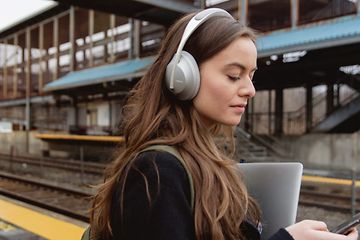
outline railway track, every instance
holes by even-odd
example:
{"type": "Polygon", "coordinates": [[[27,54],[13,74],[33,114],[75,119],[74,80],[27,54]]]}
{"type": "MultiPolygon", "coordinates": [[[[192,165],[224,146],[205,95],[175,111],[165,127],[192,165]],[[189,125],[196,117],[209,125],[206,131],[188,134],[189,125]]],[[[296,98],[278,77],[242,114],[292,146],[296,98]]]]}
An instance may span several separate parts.
{"type": "Polygon", "coordinates": [[[25,178],[5,173],[0,173],[0,194],[14,199],[55,212],[86,222],[89,222],[89,218],[87,212],[89,208],[89,198],[91,195],[90,191],[82,191],[71,188],[66,188],[58,185],[47,183],[43,181],[26,179],[25,178]]]}
{"type": "Polygon", "coordinates": [[[106,165],[101,163],[97,163],[85,162],[77,160],[68,160],[49,158],[38,158],[27,156],[13,156],[4,154],[0,154],[0,161],[7,161],[9,165],[16,163],[17,164],[23,164],[25,163],[29,165],[40,167],[46,167],[76,172],[81,172],[89,174],[99,175],[103,175],[104,170],[106,165]]]}
{"type": "MultiPolygon", "coordinates": [[[[322,192],[318,190],[308,190],[303,187],[300,192],[299,205],[315,207],[323,208],[329,210],[341,212],[350,213],[352,208],[352,199],[350,193],[336,193],[322,192]]],[[[355,210],[356,212],[360,211],[360,199],[356,199],[355,204],[355,210]]],[[[328,187],[331,188],[331,186],[328,187]]]]}
{"type": "MultiPolygon", "coordinates": [[[[31,165],[39,167],[46,167],[76,172],[81,172],[96,175],[102,175],[105,168],[105,164],[84,162],[80,161],[45,158],[38,158],[26,156],[15,156],[0,154],[0,160],[8,161],[9,164],[21,164],[25,163],[31,165]]],[[[299,204],[305,206],[311,206],[342,212],[351,212],[351,198],[350,194],[338,193],[332,193],[331,191],[332,186],[328,185],[327,187],[330,191],[325,191],[320,190],[314,185],[312,186],[303,186],[300,195],[299,204]]],[[[0,182],[1,194],[10,196],[10,192],[16,192],[13,197],[21,200],[19,195],[24,196],[23,192],[27,192],[31,193],[31,191],[21,191],[23,190],[16,187],[11,191],[9,187],[7,188],[3,187],[4,183],[2,182],[10,181],[8,177],[0,175],[0,182]]],[[[39,199],[37,196],[32,198],[34,205],[40,206],[42,203],[48,210],[50,207],[46,205],[55,205],[50,202],[56,202],[57,196],[49,197],[50,200],[40,200],[44,199],[41,193],[39,193],[39,199]]],[[[66,194],[66,189],[54,190],[54,189],[55,185],[48,187],[46,186],[34,188],[42,188],[44,192],[62,192],[66,194]],[[52,190],[44,190],[45,188],[52,189],[52,190]]],[[[88,218],[82,213],[88,208],[77,211],[70,210],[70,212],[80,212],[80,216],[75,214],[74,218],[86,221],[88,218]]],[[[89,196],[89,193],[78,193],[76,198],[85,198],[89,196]]],[[[88,202],[82,203],[71,204],[74,206],[88,206],[88,202]]],[[[360,205],[359,207],[360,200],[356,200],[356,211],[360,211],[360,205]]],[[[65,210],[54,209],[55,212],[64,212],[64,214],[68,215],[65,210]]],[[[38,183],[26,183],[29,185],[34,185],[38,183]]],[[[62,201],[63,197],[62,197],[57,201],[62,201]]],[[[57,206],[66,205],[65,203],[57,206]]],[[[17,180],[19,182],[25,179],[17,180]]]]}

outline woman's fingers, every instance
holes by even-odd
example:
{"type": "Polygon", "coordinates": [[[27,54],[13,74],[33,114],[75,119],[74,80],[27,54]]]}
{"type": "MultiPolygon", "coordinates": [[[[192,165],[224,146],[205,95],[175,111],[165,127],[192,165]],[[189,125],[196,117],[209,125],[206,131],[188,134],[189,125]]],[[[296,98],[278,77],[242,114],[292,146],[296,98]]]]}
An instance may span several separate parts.
{"type": "Polygon", "coordinates": [[[317,230],[313,229],[311,232],[311,238],[309,239],[324,240],[357,240],[358,238],[358,233],[356,229],[354,227],[348,235],[338,234],[333,233],[328,231],[321,230],[317,230]]]}
{"type": "Polygon", "coordinates": [[[356,228],[352,228],[350,233],[348,235],[336,234],[328,231],[327,226],[324,222],[318,221],[309,220],[305,220],[290,226],[285,229],[292,235],[295,240],[357,240],[358,236],[358,232],[357,232],[356,228]]]}
{"type": "Polygon", "coordinates": [[[356,228],[354,226],[354,229],[353,227],[347,235],[348,238],[351,239],[357,239],[358,237],[358,232],[356,228]]]}

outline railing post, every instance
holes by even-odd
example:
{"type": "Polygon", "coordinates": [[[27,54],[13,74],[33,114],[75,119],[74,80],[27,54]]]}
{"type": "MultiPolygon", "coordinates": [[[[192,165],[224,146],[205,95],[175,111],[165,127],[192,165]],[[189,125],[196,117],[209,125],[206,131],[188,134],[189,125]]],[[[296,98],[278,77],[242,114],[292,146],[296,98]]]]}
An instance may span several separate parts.
{"type": "Polygon", "coordinates": [[[280,135],[282,135],[284,130],[283,127],[283,116],[284,118],[283,112],[284,108],[283,95],[283,89],[281,88],[277,88],[275,91],[275,134],[279,136],[280,135]]]}
{"type": "Polygon", "coordinates": [[[306,87],[306,102],[305,106],[306,118],[305,122],[306,120],[305,126],[306,124],[306,132],[309,132],[311,129],[313,125],[313,88],[311,84],[307,84],[306,87]]]}
{"type": "Polygon", "coordinates": [[[241,23],[245,24],[247,23],[248,7],[248,0],[238,0],[238,18],[241,23]]]}
{"type": "Polygon", "coordinates": [[[80,170],[81,178],[81,182],[83,185],[85,181],[84,180],[84,150],[82,144],[80,147],[80,170]]]}
{"type": "Polygon", "coordinates": [[[299,17],[299,0],[291,0],[291,10],[290,8],[291,14],[291,25],[292,29],[296,29],[297,25],[298,25],[299,17]]]}
{"type": "Polygon", "coordinates": [[[271,135],[272,133],[272,90],[268,90],[268,134],[271,135]]]}
{"type": "Polygon", "coordinates": [[[350,171],[352,172],[351,176],[352,175],[351,194],[351,214],[354,215],[355,215],[357,209],[356,208],[356,172],[354,168],[350,171]]]}
{"type": "Polygon", "coordinates": [[[9,172],[13,172],[13,165],[14,151],[14,147],[12,144],[10,147],[10,157],[9,168],[9,172]]]}

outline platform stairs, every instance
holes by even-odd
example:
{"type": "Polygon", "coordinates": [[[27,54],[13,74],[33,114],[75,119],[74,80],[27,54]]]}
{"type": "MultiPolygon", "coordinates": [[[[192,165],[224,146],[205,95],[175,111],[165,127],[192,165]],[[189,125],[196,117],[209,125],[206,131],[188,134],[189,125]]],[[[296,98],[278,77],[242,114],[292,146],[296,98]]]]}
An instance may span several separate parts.
{"type": "MultiPolygon", "coordinates": [[[[319,93],[312,98],[312,115],[311,124],[307,130],[306,121],[306,104],[294,111],[288,112],[284,112],[284,126],[283,130],[286,135],[300,135],[313,132],[314,133],[347,133],[354,132],[360,129],[360,76],[345,74],[343,74],[340,83],[349,86],[353,90],[342,94],[335,103],[331,111],[326,111],[326,102],[327,100],[326,91],[319,93]]],[[[272,121],[275,117],[272,112],[272,121]]]]}
{"type": "Polygon", "coordinates": [[[344,99],[336,106],[329,112],[325,114],[320,118],[316,120],[313,124],[312,132],[335,133],[349,133],[357,131],[360,129],[360,75],[349,75],[347,74],[342,82],[346,82],[346,84],[355,90],[354,93],[348,96],[344,99]]]}
{"type": "Polygon", "coordinates": [[[274,137],[270,135],[259,135],[246,131],[239,127],[237,127],[235,132],[236,142],[236,156],[237,160],[241,161],[250,162],[268,162],[285,161],[291,159],[290,153],[285,151],[285,146],[279,141],[274,137]]]}

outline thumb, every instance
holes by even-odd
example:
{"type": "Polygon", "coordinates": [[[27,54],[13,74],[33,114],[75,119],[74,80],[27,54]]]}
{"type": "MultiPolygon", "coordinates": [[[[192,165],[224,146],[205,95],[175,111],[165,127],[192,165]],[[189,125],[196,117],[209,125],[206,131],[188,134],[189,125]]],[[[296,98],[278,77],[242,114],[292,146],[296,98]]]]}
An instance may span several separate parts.
{"type": "Polygon", "coordinates": [[[319,221],[311,220],[313,221],[309,221],[309,225],[311,229],[315,230],[324,231],[329,231],[327,227],[326,223],[322,222],[323,221],[319,221]]]}

